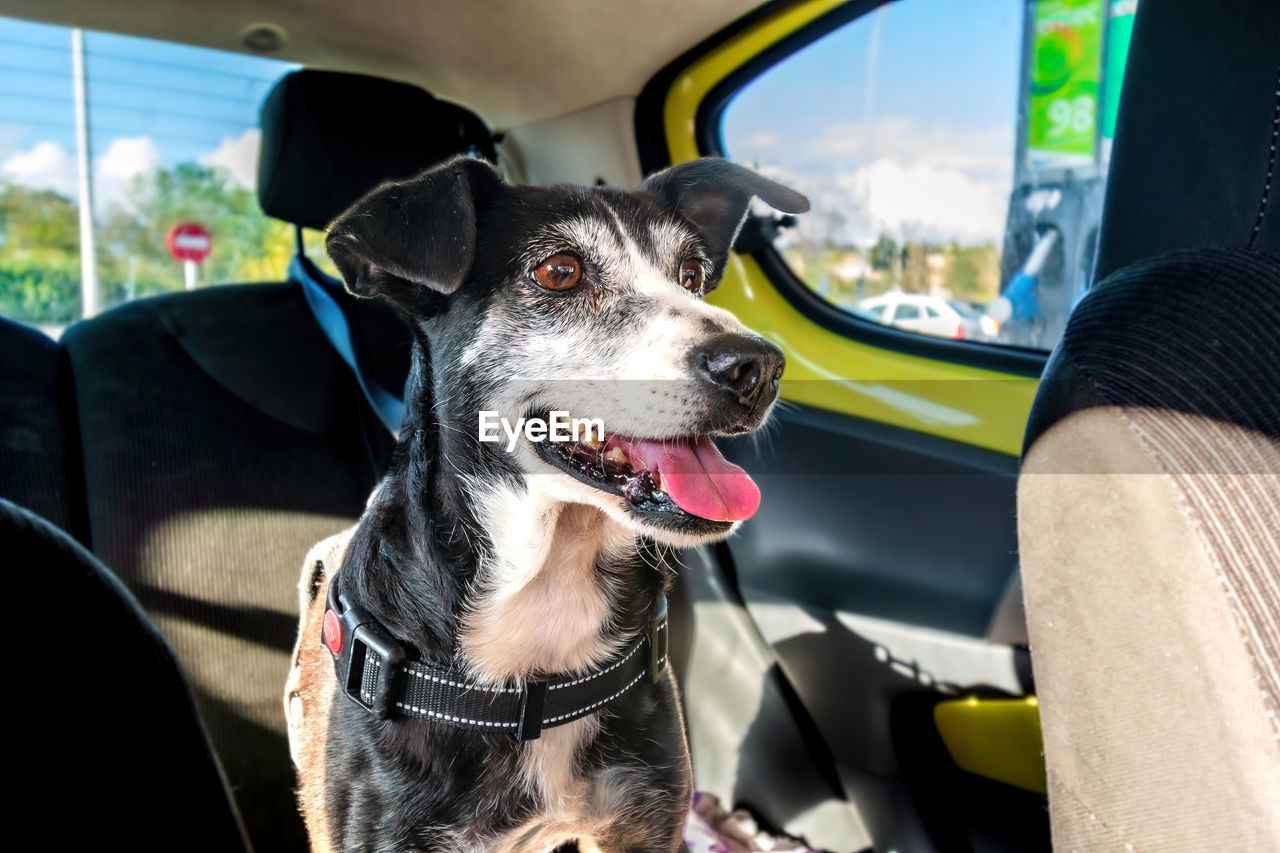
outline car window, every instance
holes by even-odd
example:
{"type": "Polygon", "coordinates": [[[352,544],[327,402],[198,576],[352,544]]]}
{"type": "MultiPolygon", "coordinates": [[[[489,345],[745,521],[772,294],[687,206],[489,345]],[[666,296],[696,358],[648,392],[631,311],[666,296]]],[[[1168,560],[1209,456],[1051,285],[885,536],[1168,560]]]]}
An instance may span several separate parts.
{"type": "Polygon", "coordinates": [[[720,113],[719,137],[722,154],[803,190],[812,200],[812,211],[779,229],[774,245],[809,298],[821,299],[855,316],[864,301],[892,289],[970,304],[978,315],[960,333],[970,340],[1048,350],[1060,335],[1069,312],[1089,284],[1119,89],[1137,0],[899,0],[866,13],[779,60],[737,89],[720,113]]]}
{"type": "MultiPolygon", "coordinates": [[[[69,322],[137,297],[221,283],[283,280],[294,245],[293,227],[262,215],[255,195],[259,103],[277,78],[297,66],[275,60],[98,32],[75,33],[67,28],[0,18],[0,314],[56,331],[69,322]],[[170,241],[197,256],[208,250],[187,282],[183,262],[170,253],[170,241]],[[77,92],[83,91],[83,124],[78,124],[77,92]],[[188,229],[169,235],[180,223],[196,223],[188,229]],[[80,181],[80,164],[88,167],[88,180],[80,181]],[[87,260],[84,255],[90,241],[96,247],[87,260]],[[91,211],[82,224],[81,208],[91,211]]],[[[318,252],[322,242],[316,235],[309,242],[318,252]]]]}
{"type": "Polygon", "coordinates": [[[919,306],[909,303],[900,303],[894,317],[895,321],[918,319],[920,316],[920,310],[919,306]]]}

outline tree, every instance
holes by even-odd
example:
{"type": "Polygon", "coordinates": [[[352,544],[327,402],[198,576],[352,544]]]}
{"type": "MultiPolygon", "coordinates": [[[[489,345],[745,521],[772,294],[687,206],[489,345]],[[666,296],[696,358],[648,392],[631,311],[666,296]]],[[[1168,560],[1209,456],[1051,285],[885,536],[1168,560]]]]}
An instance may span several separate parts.
{"type": "Polygon", "coordinates": [[[900,285],[903,290],[910,293],[928,293],[927,276],[927,256],[930,248],[927,244],[908,239],[902,249],[902,276],[900,285]]]}
{"type": "Polygon", "coordinates": [[[50,190],[38,190],[8,183],[0,185],[0,315],[28,322],[67,323],[79,316],[78,208],[66,198],[50,190]]]}
{"type": "Polygon", "coordinates": [[[946,280],[946,287],[955,298],[976,303],[986,303],[998,295],[1000,255],[995,246],[988,244],[977,246],[961,247],[952,245],[952,260],[946,280]]]}
{"type": "Polygon", "coordinates": [[[263,216],[252,192],[236,184],[224,170],[186,163],[134,177],[122,201],[114,205],[99,229],[99,276],[103,284],[104,304],[115,304],[126,299],[183,289],[181,264],[169,255],[164,241],[170,228],[182,220],[194,220],[208,227],[213,236],[213,251],[201,268],[202,284],[281,279],[293,252],[293,232],[289,224],[263,216]]]}
{"type": "Polygon", "coordinates": [[[899,248],[895,241],[887,235],[882,233],[875,245],[870,248],[868,256],[869,263],[872,269],[879,271],[889,271],[894,266],[899,255],[899,248]]]}

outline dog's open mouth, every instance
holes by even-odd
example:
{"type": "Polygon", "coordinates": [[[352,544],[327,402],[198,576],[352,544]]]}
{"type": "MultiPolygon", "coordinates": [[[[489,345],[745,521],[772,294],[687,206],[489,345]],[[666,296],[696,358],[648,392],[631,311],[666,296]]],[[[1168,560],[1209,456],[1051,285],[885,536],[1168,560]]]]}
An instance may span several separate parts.
{"type": "Polygon", "coordinates": [[[624,498],[633,510],[644,515],[686,515],[727,526],[733,522],[751,518],[760,504],[760,490],[744,470],[725,459],[707,435],[661,440],[639,439],[613,434],[604,438],[570,442],[539,441],[533,445],[540,458],[578,480],[624,498]]]}

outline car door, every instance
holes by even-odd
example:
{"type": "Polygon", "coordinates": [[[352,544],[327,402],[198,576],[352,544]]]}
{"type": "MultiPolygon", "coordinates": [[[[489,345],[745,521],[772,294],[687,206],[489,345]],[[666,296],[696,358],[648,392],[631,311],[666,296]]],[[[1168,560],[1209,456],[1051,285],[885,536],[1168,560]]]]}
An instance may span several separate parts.
{"type": "MultiPolygon", "coordinates": [[[[877,849],[1042,849],[1048,846],[1034,693],[1020,612],[1013,494],[1022,432],[1051,339],[1016,337],[1018,324],[990,345],[926,335],[919,305],[904,299],[882,325],[840,308],[893,288],[996,305],[1027,264],[1043,218],[1071,232],[1068,244],[1085,254],[1097,210],[1074,204],[1069,218],[1055,204],[1105,180],[1108,87],[1119,87],[1115,63],[1102,64],[1103,52],[1125,50],[1113,33],[1135,3],[1064,0],[902,0],[891,3],[813,1],[769,6],[676,61],[650,84],[638,108],[638,135],[647,170],[706,154],[729,157],[808,193],[814,208],[794,224],[774,218],[748,221],[726,280],[710,298],[783,347],[789,361],[773,429],[767,440],[729,442],[726,452],[758,478],[765,499],[757,516],[698,566],[719,578],[716,590],[690,573],[696,619],[706,622],[738,607],[769,679],[776,679],[786,711],[733,698],[728,708],[697,683],[744,649],[697,636],[687,688],[695,767],[715,767],[719,781],[778,823],[817,832],[803,817],[821,798],[799,805],[769,785],[800,771],[751,754],[771,749],[761,731],[795,722],[814,770],[856,815],[845,842],[860,828],[877,849]],[[837,292],[827,269],[862,261],[870,272],[837,292]],[[714,747],[738,749],[737,763],[702,756],[714,747]]],[[[1057,294],[1071,292],[1085,259],[1074,254],[1037,267],[1041,315],[1057,316],[1057,294]]]]}

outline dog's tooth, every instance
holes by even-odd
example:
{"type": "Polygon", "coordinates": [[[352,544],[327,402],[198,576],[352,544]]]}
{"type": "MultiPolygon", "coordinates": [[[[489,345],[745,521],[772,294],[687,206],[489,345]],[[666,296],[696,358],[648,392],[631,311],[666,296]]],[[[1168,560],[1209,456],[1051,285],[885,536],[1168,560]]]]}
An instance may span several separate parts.
{"type": "Polygon", "coordinates": [[[627,465],[629,461],[625,452],[619,447],[614,447],[605,454],[606,461],[619,465],[627,465]]]}
{"type": "Polygon", "coordinates": [[[580,441],[580,444],[592,450],[599,450],[603,445],[603,440],[593,431],[588,431],[586,437],[580,441]]]}
{"type": "Polygon", "coordinates": [[[659,470],[655,470],[651,472],[651,476],[655,490],[664,491],[663,486],[663,482],[659,470]]]}

